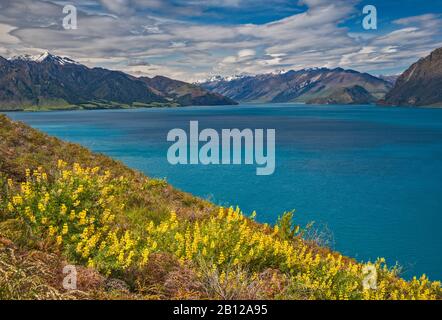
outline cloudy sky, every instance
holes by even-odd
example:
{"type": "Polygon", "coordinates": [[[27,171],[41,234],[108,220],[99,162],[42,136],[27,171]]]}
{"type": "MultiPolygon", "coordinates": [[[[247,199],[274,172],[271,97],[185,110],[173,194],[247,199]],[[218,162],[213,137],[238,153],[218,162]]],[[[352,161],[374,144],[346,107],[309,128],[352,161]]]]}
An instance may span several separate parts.
{"type": "Polygon", "coordinates": [[[102,0],[54,1],[32,0],[0,0],[0,55],[6,57],[22,54],[36,54],[45,51],[71,58],[92,67],[99,66],[139,75],[153,76],[159,74],[187,81],[195,81],[215,75],[250,74],[314,67],[337,67],[350,68],[375,74],[394,74],[402,71],[419,58],[442,46],[442,0],[192,0],[102,0]],[[67,4],[75,5],[78,10],[78,30],[64,30],[62,22],[64,17],[63,8],[67,4]],[[364,30],[362,23],[364,16],[362,10],[365,5],[375,5],[378,15],[378,30],[364,30]]]}

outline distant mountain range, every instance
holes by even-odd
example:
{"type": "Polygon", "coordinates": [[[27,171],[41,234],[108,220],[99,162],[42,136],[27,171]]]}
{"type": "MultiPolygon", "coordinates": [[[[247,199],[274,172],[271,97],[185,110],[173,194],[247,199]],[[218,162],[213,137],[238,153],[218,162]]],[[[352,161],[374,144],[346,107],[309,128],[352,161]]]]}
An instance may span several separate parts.
{"type": "Polygon", "coordinates": [[[163,77],[150,78],[137,78],[119,71],[113,71],[101,68],[89,68],[70,59],[53,55],[46,53],[36,56],[23,55],[7,59],[0,57],[0,110],[12,110],[56,108],[82,108],[86,109],[109,108],[162,106],[211,105],[235,104],[235,102],[218,94],[209,92],[197,86],[163,77]]]}
{"type": "Polygon", "coordinates": [[[0,57],[0,110],[32,110],[72,108],[94,109],[103,108],[205,105],[236,105],[236,101],[262,103],[279,103],[294,102],[310,104],[363,104],[376,103],[386,105],[419,106],[442,106],[442,47],[414,64],[400,76],[374,76],[352,70],[320,68],[256,75],[238,75],[230,77],[215,76],[206,81],[193,84],[171,79],[163,76],[137,78],[119,71],[113,71],[101,68],[89,68],[68,58],[56,56],[46,53],[36,56],[23,55],[7,59],[0,57]]]}
{"type": "Polygon", "coordinates": [[[319,68],[279,73],[265,74],[253,76],[244,76],[234,77],[230,79],[214,78],[207,82],[199,83],[203,88],[223,95],[237,101],[246,102],[275,103],[298,102],[310,104],[358,104],[373,103],[385,97],[393,85],[390,81],[383,80],[366,73],[362,73],[352,70],[319,68]]]}
{"type": "Polygon", "coordinates": [[[442,107],[442,48],[439,48],[431,53],[431,54],[415,63],[398,78],[393,89],[387,94],[385,100],[381,102],[390,105],[415,106],[433,106],[442,107]]]}

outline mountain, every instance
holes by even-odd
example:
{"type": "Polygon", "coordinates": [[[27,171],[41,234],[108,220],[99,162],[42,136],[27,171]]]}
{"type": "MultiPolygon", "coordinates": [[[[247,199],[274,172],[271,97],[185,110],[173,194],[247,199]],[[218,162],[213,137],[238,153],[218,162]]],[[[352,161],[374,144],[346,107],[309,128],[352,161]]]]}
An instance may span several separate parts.
{"type": "Polygon", "coordinates": [[[238,103],[217,93],[213,93],[206,90],[197,85],[175,80],[162,76],[157,76],[152,78],[144,77],[138,78],[146,83],[148,87],[158,94],[174,101],[183,106],[194,105],[198,106],[201,105],[211,105],[215,104],[228,105],[233,105],[238,103]]]}
{"type": "MultiPolygon", "coordinates": [[[[27,55],[14,57],[9,59],[0,58],[0,110],[13,110],[59,108],[82,108],[87,109],[108,108],[162,106],[173,106],[184,105],[170,98],[168,94],[155,90],[147,85],[145,81],[119,71],[113,71],[101,68],[89,68],[70,59],[53,55],[46,53],[36,56],[27,55]]],[[[208,93],[209,98],[203,99],[204,95],[201,91],[200,99],[208,104],[230,104],[226,98],[208,93]]]]}
{"type": "Polygon", "coordinates": [[[442,107],[442,48],[439,48],[431,53],[431,54],[415,63],[399,77],[394,87],[386,96],[384,103],[390,105],[417,106],[438,106],[442,107]]]}
{"type": "Polygon", "coordinates": [[[386,81],[365,73],[361,73],[352,70],[319,68],[287,72],[239,77],[229,81],[224,79],[205,82],[200,84],[204,88],[223,95],[237,101],[250,102],[282,103],[287,102],[301,102],[311,104],[349,104],[372,103],[384,97],[387,92],[391,89],[392,85],[386,81]]]}
{"type": "Polygon", "coordinates": [[[398,78],[399,78],[400,74],[396,74],[398,75],[379,75],[378,78],[379,78],[387,82],[388,82],[394,86],[398,78]]]}

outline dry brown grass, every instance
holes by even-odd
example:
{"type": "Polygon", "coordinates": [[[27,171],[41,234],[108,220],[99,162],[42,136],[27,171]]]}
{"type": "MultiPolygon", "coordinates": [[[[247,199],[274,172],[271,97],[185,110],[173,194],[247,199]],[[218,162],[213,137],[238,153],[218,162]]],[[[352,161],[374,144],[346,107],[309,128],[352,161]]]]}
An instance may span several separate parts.
{"type": "Polygon", "coordinates": [[[8,239],[2,238],[0,240],[0,299],[19,299],[24,300],[29,299],[36,300],[46,299],[53,300],[86,298],[85,294],[79,291],[72,292],[68,292],[61,290],[57,282],[59,265],[60,261],[56,255],[52,254],[44,253],[40,251],[29,251],[25,252],[20,250],[8,239]]]}

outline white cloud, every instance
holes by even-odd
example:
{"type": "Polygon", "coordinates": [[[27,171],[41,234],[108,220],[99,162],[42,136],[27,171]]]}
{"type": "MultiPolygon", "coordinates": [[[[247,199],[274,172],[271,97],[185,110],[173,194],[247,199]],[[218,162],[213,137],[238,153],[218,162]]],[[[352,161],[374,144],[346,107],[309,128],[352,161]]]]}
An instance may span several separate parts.
{"type": "Polygon", "coordinates": [[[282,69],[296,69],[320,66],[353,68],[363,71],[378,70],[384,68],[405,68],[412,62],[425,55],[442,43],[440,32],[442,28],[441,17],[433,14],[399,19],[393,22],[393,30],[387,33],[351,33],[341,24],[356,13],[355,0],[328,1],[324,0],[303,0],[298,2],[308,10],[279,20],[264,24],[246,24],[218,25],[201,22],[191,22],[179,20],[177,15],[191,10],[193,15],[203,14],[203,9],[209,7],[227,7],[234,8],[244,5],[253,5],[254,1],[246,0],[177,0],[173,2],[166,0],[78,0],[80,8],[90,8],[92,4],[103,4],[103,10],[79,11],[78,30],[65,30],[61,28],[62,13],[60,4],[37,0],[0,0],[0,55],[11,55],[46,50],[84,62],[90,66],[97,65],[129,72],[136,75],[143,74],[152,76],[156,73],[190,81],[216,73],[227,75],[239,73],[262,73],[282,69]],[[157,15],[150,15],[149,10],[139,13],[138,8],[151,8],[157,15]],[[175,10],[171,15],[166,14],[172,5],[175,10]]]}
{"type": "Polygon", "coordinates": [[[238,57],[241,58],[251,57],[255,56],[256,53],[255,50],[247,49],[243,49],[238,52],[238,57]]]}

